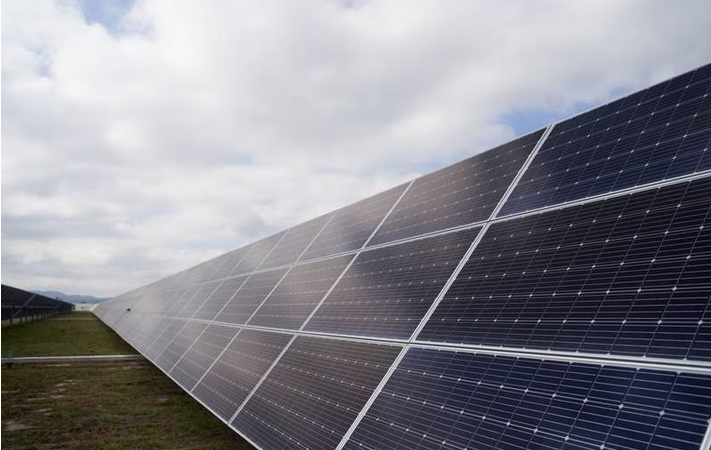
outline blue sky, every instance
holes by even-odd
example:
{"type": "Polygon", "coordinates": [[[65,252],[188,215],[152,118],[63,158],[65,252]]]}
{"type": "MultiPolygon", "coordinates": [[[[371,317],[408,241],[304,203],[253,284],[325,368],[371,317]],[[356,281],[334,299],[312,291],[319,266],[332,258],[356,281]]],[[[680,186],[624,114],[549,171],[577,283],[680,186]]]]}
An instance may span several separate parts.
{"type": "Polygon", "coordinates": [[[101,25],[110,33],[116,35],[121,33],[122,29],[122,22],[127,13],[131,10],[135,3],[135,0],[114,0],[108,1],[86,0],[78,0],[77,4],[87,24],[92,24],[96,23],[101,25]]]}
{"type": "Polygon", "coordinates": [[[147,0],[109,2],[82,0],[3,1],[2,59],[2,280],[19,287],[108,296],[115,295],[502,143],[554,121],[711,61],[711,2],[700,0],[640,0],[581,2],[558,0],[531,2],[400,0],[337,2],[330,0],[236,2],[147,0]]]}

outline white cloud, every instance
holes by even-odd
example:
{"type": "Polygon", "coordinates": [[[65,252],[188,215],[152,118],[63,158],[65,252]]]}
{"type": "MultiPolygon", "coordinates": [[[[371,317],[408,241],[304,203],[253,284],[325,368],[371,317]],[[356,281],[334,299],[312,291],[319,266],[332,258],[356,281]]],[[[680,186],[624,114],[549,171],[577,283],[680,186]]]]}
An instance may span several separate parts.
{"type": "Polygon", "coordinates": [[[26,288],[49,288],[101,295],[114,295],[345,204],[514,137],[512,112],[538,111],[560,116],[710,61],[711,54],[711,4],[705,0],[543,1],[393,1],[217,2],[138,1],[124,18],[117,18],[110,33],[96,22],[85,20],[78,4],[67,0],[4,1],[2,31],[3,243],[3,281],[26,288]]]}

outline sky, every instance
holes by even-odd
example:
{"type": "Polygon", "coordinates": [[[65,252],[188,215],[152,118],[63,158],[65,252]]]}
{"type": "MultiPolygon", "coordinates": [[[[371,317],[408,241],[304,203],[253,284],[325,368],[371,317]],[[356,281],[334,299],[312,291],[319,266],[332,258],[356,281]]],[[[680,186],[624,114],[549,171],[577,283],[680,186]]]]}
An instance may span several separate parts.
{"type": "Polygon", "coordinates": [[[114,296],[497,145],[535,129],[711,61],[711,3],[707,0],[510,0],[377,0],[227,1],[124,0],[2,0],[2,282],[25,289],[50,289],[79,294],[114,296]]]}

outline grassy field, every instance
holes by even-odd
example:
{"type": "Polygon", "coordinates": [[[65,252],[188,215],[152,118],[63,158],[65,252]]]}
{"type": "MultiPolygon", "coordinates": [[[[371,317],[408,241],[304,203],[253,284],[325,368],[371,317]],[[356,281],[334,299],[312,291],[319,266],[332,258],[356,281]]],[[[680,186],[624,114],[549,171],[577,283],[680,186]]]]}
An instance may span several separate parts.
{"type": "MultiPolygon", "coordinates": [[[[184,450],[231,449],[245,450],[253,448],[195,401],[148,361],[128,361],[69,364],[16,364],[10,369],[2,368],[2,446],[8,449],[72,449],[180,449],[184,450]]],[[[6,345],[31,350],[32,355],[45,356],[44,350],[63,355],[129,353],[127,345],[109,329],[99,322],[73,321],[43,321],[2,330],[3,349],[6,345]],[[51,342],[57,336],[66,337],[65,342],[51,342]],[[81,342],[86,338],[96,340],[92,345],[81,342]],[[32,343],[32,335],[41,337],[40,342],[32,343]],[[78,330],[87,330],[87,338],[78,330]],[[6,333],[13,338],[6,343],[6,333]]]]}
{"type": "Polygon", "coordinates": [[[8,349],[12,347],[15,357],[44,356],[92,355],[107,354],[135,354],[135,350],[101,322],[90,312],[73,312],[56,316],[52,318],[20,325],[2,326],[2,356],[6,358],[8,349]]]}

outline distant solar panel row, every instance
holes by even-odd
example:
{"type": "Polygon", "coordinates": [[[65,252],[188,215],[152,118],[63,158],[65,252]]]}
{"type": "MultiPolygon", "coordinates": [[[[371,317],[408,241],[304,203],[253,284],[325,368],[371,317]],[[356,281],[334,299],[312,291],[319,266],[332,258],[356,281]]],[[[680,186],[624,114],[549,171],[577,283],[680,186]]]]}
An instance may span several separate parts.
{"type": "Polygon", "coordinates": [[[3,321],[18,320],[21,318],[31,317],[48,316],[63,312],[68,312],[73,310],[74,306],[70,303],[57,299],[53,299],[49,297],[2,284],[2,298],[1,302],[2,318],[3,321]]]}
{"type": "Polygon", "coordinates": [[[710,449],[711,435],[711,160],[708,149],[711,137],[711,64],[608,104],[236,250],[102,304],[96,314],[229,426],[263,449],[664,449],[710,449]]]}

